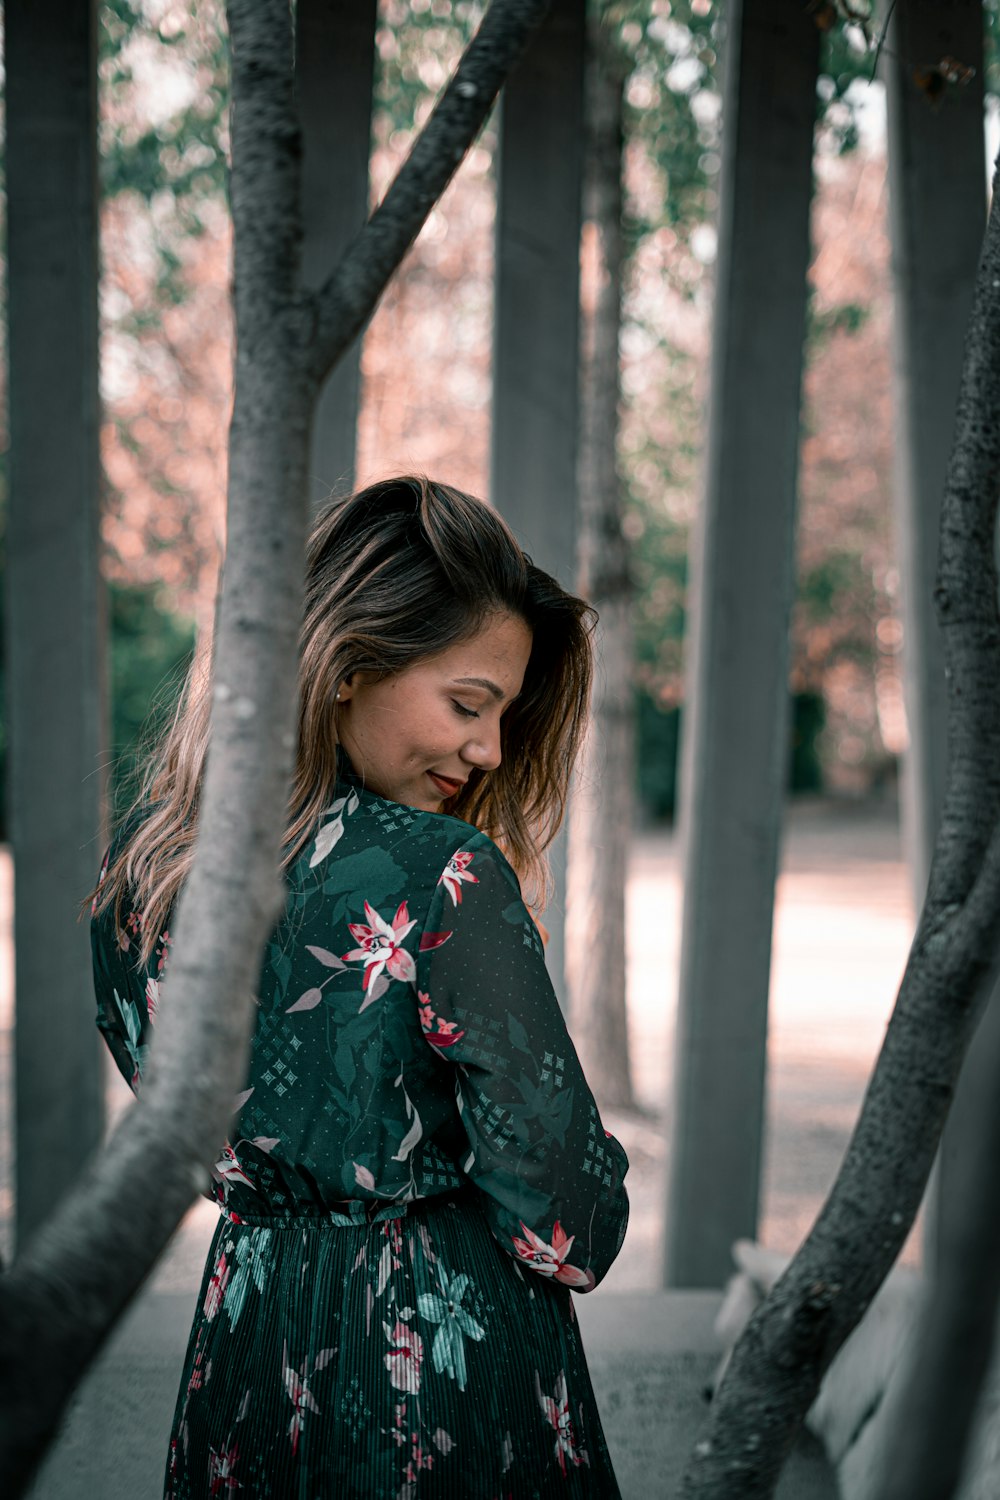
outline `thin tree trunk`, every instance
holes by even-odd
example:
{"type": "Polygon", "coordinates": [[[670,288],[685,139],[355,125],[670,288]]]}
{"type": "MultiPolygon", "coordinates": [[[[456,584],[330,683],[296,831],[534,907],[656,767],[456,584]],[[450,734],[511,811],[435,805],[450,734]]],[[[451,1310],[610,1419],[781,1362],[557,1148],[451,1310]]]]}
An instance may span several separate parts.
{"type": "Polygon", "coordinates": [[[592,27],[586,87],[585,221],[594,241],[593,306],[585,320],[578,483],[580,510],[580,589],[598,610],[597,667],[591,722],[574,781],[570,810],[566,961],[572,1033],[592,1087],[603,1107],[630,1109],[635,1105],[630,1072],[626,1001],[625,895],[629,841],[632,827],[634,767],[631,584],[627,543],[622,530],[621,483],[617,460],[623,260],[622,208],[623,92],[627,68],[604,27],[592,27]]]}
{"type": "Polygon", "coordinates": [[[964,1152],[950,1164],[957,1207],[947,1235],[942,1238],[910,1354],[907,1382],[886,1449],[879,1500],[947,1500],[955,1491],[962,1473],[979,1394],[993,1351],[1000,1298],[1000,1199],[995,1178],[1000,1157],[1000,1030],[992,1027],[977,1034],[976,1047],[988,1042],[993,1089],[984,1092],[976,1118],[976,1132],[969,1131],[964,1152]]]}
{"type": "Polygon", "coordinates": [[[243,1078],[263,944],[284,903],[278,868],[294,744],[296,663],[307,519],[306,475],[311,416],[318,386],[366,318],[484,120],[503,78],[546,11],[546,0],[495,0],[453,79],[376,215],[319,294],[303,293],[300,281],[300,138],[295,104],[290,11],[286,0],[230,0],[228,11],[233,61],[233,170],[231,184],[235,248],[236,394],[230,444],[229,541],[217,634],[212,734],[195,860],[181,899],[163,1017],[143,1094],[105,1150],[0,1283],[0,1470],[5,1498],[19,1496],[45,1453],[73,1390],[180,1219],[223,1138],[243,1078]]]}
{"type": "Polygon", "coordinates": [[[840,1172],[811,1234],[741,1338],[713,1409],[710,1426],[691,1457],[682,1486],[685,1497],[752,1500],[771,1495],[791,1443],[833,1357],[864,1312],[901,1249],[919,1206],[966,1048],[995,976],[1000,928],[1000,638],[993,542],[1000,478],[1000,194],[995,190],[974,296],[942,515],[941,548],[935,596],[945,647],[948,688],[949,767],[943,814],[932,860],[928,892],[884,1044],[840,1172]]]}

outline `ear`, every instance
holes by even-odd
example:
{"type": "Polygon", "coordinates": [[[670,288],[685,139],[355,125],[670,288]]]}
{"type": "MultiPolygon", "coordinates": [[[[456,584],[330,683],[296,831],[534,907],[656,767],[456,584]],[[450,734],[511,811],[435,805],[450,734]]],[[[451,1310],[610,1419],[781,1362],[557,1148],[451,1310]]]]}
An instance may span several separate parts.
{"type": "Polygon", "coordinates": [[[335,700],[338,706],[343,707],[352,697],[359,680],[360,673],[352,673],[340,683],[335,695],[335,700]]]}

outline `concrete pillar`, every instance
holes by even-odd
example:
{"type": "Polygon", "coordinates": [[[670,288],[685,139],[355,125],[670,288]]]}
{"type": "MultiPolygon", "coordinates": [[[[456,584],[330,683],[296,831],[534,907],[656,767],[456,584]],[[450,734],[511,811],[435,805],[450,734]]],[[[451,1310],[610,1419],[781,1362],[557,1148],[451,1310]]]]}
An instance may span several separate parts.
{"type": "MultiPolygon", "coordinates": [[[[493,418],[491,449],[491,498],[536,562],[570,589],[576,585],[576,468],[578,425],[579,261],[581,221],[585,0],[555,0],[551,13],[503,89],[501,100],[496,249],[493,418]]],[[[561,1001],[564,997],[564,946],[565,834],[549,852],[556,891],[544,919],[551,933],[547,963],[561,1001]]]]}
{"type": "MultiPolygon", "coordinates": [[[[904,627],[904,690],[909,736],[902,781],[902,825],[916,911],[923,905],[931,854],[942,807],[946,767],[946,696],[943,650],[932,596],[938,559],[941,504],[952,439],[964,341],[986,217],[986,170],[983,123],[983,13],[980,0],[910,0],[894,9],[883,65],[888,101],[888,147],[894,307],[896,442],[895,502],[904,627]],[[951,56],[976,71],[964,85],[946,85],[933,98],[918,82],[912,61],[933,62],[951,56]]],[[[1000,1005],[994,997],[966,1065],[942,1145],[929,1244],[930,1253],[960,1206],[950,1201],[948,1164],[975,1126],[983,1090],[996,1087],[996,1059],[1000,1054],[1000,1005]]]]}
{"type": "Polygon", "coordinates": [[[6,136],[10,391],[10,494],[7,537],[7,720],[10,738],[8,791],[15,874],[16,1011],[15,1084],[17,1231],[19,1240],[40,1223],[73,1180],[102,1132],[102,1080],[91,979],[87,924],[78,922],[79,902],[96,879],[102,850],[104,694],[101,674],[103,602],[98,570],[99,478],[96,113],[96,4],[59,0],[40,7],[31,0],[12,0],[5,6],[6,136]]]}
{"type": "Polygon", "coordinates": [[[772,918],[782,802],[787,773],[788,628],[793,586],[794,531],[818,33],[808,8],[782,0],[737,0],[729,7],[718,260],[704,498],[695,536],[680,795],[685,893],[665,1273],[670,1286],[719,1286],[731,1270],[730,1242],[756,1231],[760,1180],[772,918]]]}
{"type": "MultiPolygon", "coordinates": [[[[377,0],[356,0],[348,6],[332,0],[300,0],[296,8],[296,70],[303,134],[303,280],[310,289],[322,285],[368,217],[369,164],[377,0]]],[[[360,389],[360,337],[335,368],[322,390],[315,413],[310,470],[310,496],[314,509],[323,505],[333,489],[345,494],[353,488],[360,389]]]]}

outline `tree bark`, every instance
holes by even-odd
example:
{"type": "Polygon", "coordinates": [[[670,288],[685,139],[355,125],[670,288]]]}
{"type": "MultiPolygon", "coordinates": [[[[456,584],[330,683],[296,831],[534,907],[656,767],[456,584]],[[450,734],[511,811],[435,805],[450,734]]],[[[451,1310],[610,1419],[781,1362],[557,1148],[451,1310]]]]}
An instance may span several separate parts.
{"type": "Polygon", "coordinates": [[[1000,1299],[1000,1197],[996,1190],[996,1170],[1000,1155],[1000,1060],[997,1043],[1000,1033],[994,1026],[978,1030],[975,1046],[984,1047],[994,1087],[983,1092],[976,1118],[977,1129],[968,1133],[964,1151],[950,1166],[956,1202],[947,1236],[942,1239],[911,1349],[908,1376],[892,1430],[888,1435],[879,1500],[941,1500],[955,1493],[963,1469],[979,1396],[993,1352],[1000,1299]]]}
{"type": "Polygon", "coordinates": [[[1000,917],[1000,639],[993,543],[1000,475],[1000,194],[995,192],[977,277],[942,512],[941,545],[935,597],[944,643],[948,690],[949,771],[926,897],[887,1034],[840,1172],[809,1238],[741,1338],[715,1404],[709,1428],[695,1449],[684,1476],[685,1497],[752,1500],[772,1495],[778,1473],[828,1365],[868,1306],[903,1245],[921,1200],[966,1048],[996,973],[1000,917]]]}
{"type": "Polygon", "coordinates": [[[617,455],[620,366],[619,350],[624,255],[622,219],[623,95],[627,66],[604,27],[593,25],[586,77],[585,112],[584,220],[592,234],[595,254],[590,268],[594,301],[584,320],[580,445],[578,473],[580,590],[598,610],[597,668],[590,726],[574,780],[569,816],[566,966],[571,1027],[587,1076],[603,1108],[633,1109],[635,1105],[630,1072],[626,999],[625,902],[628,851],[633,817],[634,754],[631,589],[628,548],[622,529],[621,484],[617,455]]]}
{"type": "Polygon", "coordinates": [[[284,902],[278,871],[294,745],[296,662],[308,510],[306,480],[311,416],[319,384],[356,333],[470,144],[511,64],[545,11],[544,0],[495,0],[457,75],[374,219],[319,296],[301,290],[300,138],[295,99],[288,0],[228,0],[233,86],[233,168],[231,186],[235,246],[236,394],[230,440],[229,541],[216,640],[212,732],[195,860],[179,904],[174,952],[156,1045],[141,1099],[79,1183],[0,1283],[0,1469],[5,1497],[20,1496],[51,1441],[70,1395],[197,1191],[226,1130],[243,1077],[263,946],[284,902]]]}

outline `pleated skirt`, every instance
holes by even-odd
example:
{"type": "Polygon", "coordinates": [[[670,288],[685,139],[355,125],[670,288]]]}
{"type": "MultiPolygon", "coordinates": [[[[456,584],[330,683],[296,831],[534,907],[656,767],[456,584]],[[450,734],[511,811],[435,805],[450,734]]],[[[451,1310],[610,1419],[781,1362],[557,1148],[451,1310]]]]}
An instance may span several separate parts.
{"type": "Polygon", "coordinates": [[[165,1500],[193,1500],[236,1493],[257,1500],[544,1500],[552,1497],[620,1498],[595,1400],[569,1290],[516,1264],[491,1237],[474,1193],[383,1210],[370,1221],[361,1210],[307,1218],[220,1221],[207,1261],[175,1410],[165,1484],[165,1500]]]}

